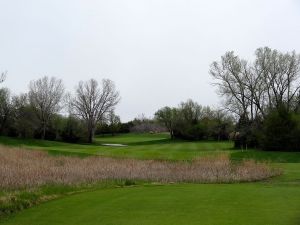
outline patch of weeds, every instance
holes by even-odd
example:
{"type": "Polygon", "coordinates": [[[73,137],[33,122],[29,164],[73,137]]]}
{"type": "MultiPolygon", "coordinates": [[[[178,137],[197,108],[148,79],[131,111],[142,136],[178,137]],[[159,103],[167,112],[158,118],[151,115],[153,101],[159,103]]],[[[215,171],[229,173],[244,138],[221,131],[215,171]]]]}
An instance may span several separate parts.
{"type": "Polygon", "coordinates": [[[136,182],[132,180],[125,180],[124,185],[127,186],[131,186],[136,185],[136,182]]]}

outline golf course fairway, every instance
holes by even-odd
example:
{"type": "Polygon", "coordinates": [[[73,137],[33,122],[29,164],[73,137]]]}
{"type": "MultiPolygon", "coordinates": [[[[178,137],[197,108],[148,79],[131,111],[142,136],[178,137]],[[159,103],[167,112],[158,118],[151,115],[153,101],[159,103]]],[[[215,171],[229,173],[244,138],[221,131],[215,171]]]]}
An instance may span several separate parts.
{"type": "Polygon", "coordinates": [[[300,197],[300,189],[298,185],[278,185],[274,186],[267,183],[253,183],[251,184],[185,184],[177,185],[130,187],[109,189],[105,189],[78,194],[64,198],[48,202],[24,211],[11,218],[2,224],[13,225],[52,225],[56,224],[67,225],[163,225],[180,225],[187,224],[192,225],[196,224],[207,225],[236,225],[240,224],[247,225],[279,225],[300,224],[300,215],[299,211],[300,197]]]}

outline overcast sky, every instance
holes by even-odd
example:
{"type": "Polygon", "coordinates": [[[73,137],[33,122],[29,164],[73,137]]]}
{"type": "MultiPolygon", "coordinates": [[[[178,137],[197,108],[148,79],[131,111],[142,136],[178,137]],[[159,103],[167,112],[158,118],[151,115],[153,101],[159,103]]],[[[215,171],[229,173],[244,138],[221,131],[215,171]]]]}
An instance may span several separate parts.
{"type": "Polygon", "coordinates": [[[116,109],[124,122],[143,113],[150,117],[157,109],[166,105],[175,106],[180,102],[190,98],[204,105],[217,106],[220,101],[211,85],[212,80],[209,75],[209,65],[227,51],[232,50],[246,59],[251,59],[256,48],[266,46],[284,51],[296,50],[300,54],[300,0],[144,0],[15,0],[0,0],[0,71],[8,70],[8,78],[3,85],[8,87],[15,93],[26,92],[29,81],[44,76],[55,76],[63,79],[68,90],[72,91],[80,80],[108,78],[114,80],[123,99],[116,109]]]}

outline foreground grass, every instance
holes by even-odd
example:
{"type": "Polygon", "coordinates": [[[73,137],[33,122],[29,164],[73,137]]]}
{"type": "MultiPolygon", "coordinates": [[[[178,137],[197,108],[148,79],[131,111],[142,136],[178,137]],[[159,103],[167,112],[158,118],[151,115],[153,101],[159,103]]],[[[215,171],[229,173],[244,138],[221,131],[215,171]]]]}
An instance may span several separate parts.
{"type": "Polygon", "coordinates": [[[300,223],[299,209],[300,207],[300,190],[299,185],[274,185],[267,183],[259,184],[234,184],[228,185],[224,184],[212,185],[189,185],[149,186],[129,188],[120,188],[101,190],[80,194],[49,202],[22,212],[9,220],[3,223],[9,225],[51,225],[55,224],[74,225],[94,225],[98,224],[107,225],[111,224],[126,225],[177,225],[187,224],[191,225],[195,224],[208,225],[234,225],[238,224],[245,225],[266,225],[295,225],[300,223]]]}
{"type": "Polygon", "coordinates": [[[119,187],[123,187],[133,185],[138,185],[140,182],[135,182],[123,180],[117,180],[113,181],[104,181],[97,183],[90,184],[70,185],[55,184],[47,185],[42,186],[33,188],[26,188],[15,190],[0,190],[0,223],[6,221],[11,215],[15,213],[42,203],[47,202],[54,199],[57,199],[68,196],[89,191],[94,191],[100,189],[114,188],[119,187]]]}

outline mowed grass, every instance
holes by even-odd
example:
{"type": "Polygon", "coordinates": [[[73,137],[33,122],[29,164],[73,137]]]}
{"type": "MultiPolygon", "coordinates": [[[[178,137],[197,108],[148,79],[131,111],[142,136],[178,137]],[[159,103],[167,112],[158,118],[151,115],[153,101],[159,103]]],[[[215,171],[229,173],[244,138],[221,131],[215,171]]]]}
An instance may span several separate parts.
{"type": "Polygon", "coordinates": [[[85,156],[86,155],[96,155],[110,157],[145,159],[155,159],[178,160],[189,160],[198,157],[211,154],[217,154],[226,151],[230,152],[232,148],[232,142],[226,141],[219,142],[207,141],[202,141],[196,142],[177,140],[179,141],[170,140],[168,134],[125,134],[125,135],[98,137],[95,140],[94,144],[72,144],[52,141],[32,140],[3,137],[0,137],[0,143],[5,145],[24,148],[32,149],[45,150],[52,154],[61,154],[68,155],[72,154],[85,156]],[[122,147],[102,146],[102,144],[123,144],[128,146],[122,147]]]}
{"type": "Polygon", "coordinates": [[[67,155],[84,156],[95,155],[109,157],[145,159],[178,160],[190,160],[202,156],[222,154],[229,154],[233,160],[252,159],[263,161],[278,162],[276,163],[287,162],[300,163],[300,152],[266,152],[252,149],[245,151],[233,149],[233,143],[229,141],[222,141],[218,142],[214,141],[200,141],[196,142],[179,140],[170,140],[168,134],[162,133],[164,134],[126,134],[114,136],[97,136],[93,144],[74,144],[52,141],[46,141],[31,139],[26,139],[12,138],[0,136],[0,144],[9,146],[22,148],[48,151],[50,154],[57,155],[67,155]],[[102,146],[102,144],[123,144],[128,146],[122,147],[102,146]]]}
{"type": "Polygon", "coordinates": [[[300,224],[299,204],[300,202],[300,190],[299,186],[274,186],[267,184],[234,184],[230,185],[226,184],[210,185],[187,185],[154,186],[129,188],[121,188],[102,190],[76,195],[59,200],[55,200],[31,209],[22,212],[4,224],[11,225],[51,225],[55,224],[68,225],[173,225],[181,225],[185,224],[194,225],[238,225],[295,225],[300,224]]]}
{"type": "Polygon", "coordinates": [[[203,141],[199,142],[171,141],[166,134],[157,134],[135,135],[131,134],[114,137],[98,137],[93,145],[82,145],[53,142],[5,138],[1,137],[0,142],[9,145],[44,150],[61,154],[81,154],[86,155],[91,154],[108,156],[147,159],[161,159],[182,160],[191,159],[209,154],[230,154],[232,160],[239,160],[252,158],[261,161],[269,161],[273,166],[282,168],[284,172],[282,176],[273,178],[262,182],[234,184],[184,184],[162,185],[151,184],[117,188],[99,189],[95,191],[86,192],[47,202],[14,215],[2,223],[9,225],[51,225],[55,224],[72,225],[149,225],[180,225],[184,224],[219,225],[261,225],[300,225],[300,152],[264,152],[255,150],[241,151],[232,149],[233,145],[229,142],[217,142],[203,141]],[[110,143],[127,144],[127,147],[105,147],[100,145],[103,143],[110,143]]]}

